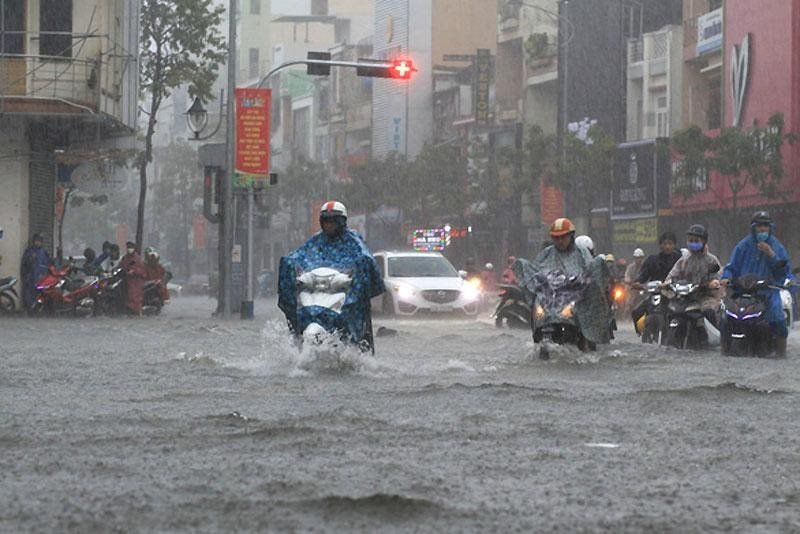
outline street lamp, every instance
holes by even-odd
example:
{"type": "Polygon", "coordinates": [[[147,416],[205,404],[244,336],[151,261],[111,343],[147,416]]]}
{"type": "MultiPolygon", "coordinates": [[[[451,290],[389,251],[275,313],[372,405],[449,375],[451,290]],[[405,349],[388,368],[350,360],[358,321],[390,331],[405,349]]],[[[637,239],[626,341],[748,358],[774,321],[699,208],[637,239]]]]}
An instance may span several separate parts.
{"type": "Polygon", "coordinates": [[[198,140],[200,134],[205,128],[208,122],[208,111],[204,108],[200,97],[195,97],[194,101],[186,113],[187,117],[187,123],[190,129],[194,134],[196,140],[198,140]]]}
{"type": "Polygon", "coordinates": [[[206,127],[208,123],[208,112],[203,106],[200,97],[195,97],[194,101],[186,113],[186,118],[188,127],[194,134],[194,138],[189,139],[195,141],[202,141],[212,138],[219,130],[222,122],[222,118],[224,107],[224,90],[220,90],[220,119],[213,131],[208,135],[201,138],[200,135],[206,127]]]}

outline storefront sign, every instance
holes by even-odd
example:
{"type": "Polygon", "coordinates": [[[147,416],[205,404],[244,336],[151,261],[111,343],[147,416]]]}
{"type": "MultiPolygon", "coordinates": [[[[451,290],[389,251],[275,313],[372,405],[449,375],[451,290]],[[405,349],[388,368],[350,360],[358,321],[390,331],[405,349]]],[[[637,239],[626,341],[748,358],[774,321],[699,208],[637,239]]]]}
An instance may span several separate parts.
{"type": "Polygon", "coordinates": [[[548,227],[558,218],[563,217],[563,195],[560,189],[556,187],[542,183],[540,196],[541,202],[541,222],[548,227]]]}
{"type": "Polygon", "coordinates": [[[747,93],[749,79],[750,45],[750,34],[747,34],[743,40],[741,46],[733,46],[731,54],[731,80],[733,115],[733,121],[732,125],[736,127],[740,126],[742,113],[744,106],[747,93]]]}
{"type": "Polygon", "coordinates": [[[647,217],[656,215],[656,187],[657,153],[655,139],[618,145],[612,179],[611,210],[611,220],[647,217]]]}
{"type": "Polygon", "coordinates": [[[697,25],[698,35],[697,39],[696,52],[698,56],[704,54],[720,49],[723,45],[723,9],[720,8],[703,15],[697,18],[697,25]]]}
{"type": "Polygon", "coordinates": [[[490,95],[491,73],[491,51],[488,49],[478,49],[475,64],[475,122],[479,125],[485,125],[489,123],[490,105],[489,99],[490,95]]]}
{"type": "Polygon", "coordinates": [[[614,221],[613,226],[613,239],[614,245],[652,245],[658,241],[658,225],[657,218],[648,218],[646,219],[635,219],[620,221],[614,221]]]}
{"type": "Polygon", "coordinates": [[[414,250],[427,252],[434,251],[444,251],[449,242],[449,236],[445,228],[438,228],[434,229],[418,229],[414,231],[412,235],[411,244],[414,250]]]}
{"type": "Polygon", "coordinates": [[[235,186],[246,187],[254,181],[262,181],[266,183],[269,173],[269,152],[271,93],[270,89],[237,88],[235,92],[236,108],[236,123],[235,186]]]}

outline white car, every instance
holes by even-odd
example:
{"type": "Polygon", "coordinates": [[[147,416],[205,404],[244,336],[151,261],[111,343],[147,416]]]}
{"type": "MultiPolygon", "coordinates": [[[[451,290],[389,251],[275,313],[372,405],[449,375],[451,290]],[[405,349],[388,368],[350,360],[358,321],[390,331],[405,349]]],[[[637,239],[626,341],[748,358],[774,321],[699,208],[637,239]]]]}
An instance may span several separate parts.
{"type": "Polygon", "coordinates": [[[373,310],[397,316],[411,316],[421,312],[445,313],[456,312],[472,315],[477,315],[481,296],[480,289],[465,280],[446,258],[437,252],[404,252],[382,251],[374,254],[375,259],[382,274],[386,290],[383,295],[374,299],[372,304],[373,310]]]}

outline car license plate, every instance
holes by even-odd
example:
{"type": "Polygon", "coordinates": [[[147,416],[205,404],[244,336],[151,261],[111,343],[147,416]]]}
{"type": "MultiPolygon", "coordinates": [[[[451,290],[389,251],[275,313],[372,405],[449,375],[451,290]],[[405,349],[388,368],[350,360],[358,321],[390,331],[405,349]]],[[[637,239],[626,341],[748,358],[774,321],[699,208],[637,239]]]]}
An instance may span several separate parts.
{"type": "Polygon", "coordinates": [[[431,311],[433,312],[442,313],[447,312],[451,312],[453,308],[451,306],[438,304],[432,304],[431,307],[431,311]]]}

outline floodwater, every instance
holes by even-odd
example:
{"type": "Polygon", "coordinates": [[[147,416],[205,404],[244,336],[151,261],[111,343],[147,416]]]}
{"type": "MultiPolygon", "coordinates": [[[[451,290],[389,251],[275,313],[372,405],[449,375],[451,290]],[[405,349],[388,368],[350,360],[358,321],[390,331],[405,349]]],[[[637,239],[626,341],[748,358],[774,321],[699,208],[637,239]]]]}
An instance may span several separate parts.
{"type": "Polygon", "coordinates": [[[0,320],[0,531],[375,531],[697,531],[800,532],[800,338],[793,332],[786,360],[730,359],[713,352],[693,353],[640,345],[625,326],[613,344],[586,356],[565,349],[550,362],[535,359],[528,331],[497,330],[489,320],[375,321],[396,330],[396,334],[377,338],[376,358],[347,353],[340,359],[313,358],[292,348],[272,302],[258,302],[256,322],[210,319],[211,299],[184,297],[171,303],[160,318],[87,320],[7,318],[0,320]]]}

